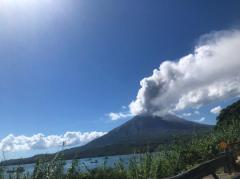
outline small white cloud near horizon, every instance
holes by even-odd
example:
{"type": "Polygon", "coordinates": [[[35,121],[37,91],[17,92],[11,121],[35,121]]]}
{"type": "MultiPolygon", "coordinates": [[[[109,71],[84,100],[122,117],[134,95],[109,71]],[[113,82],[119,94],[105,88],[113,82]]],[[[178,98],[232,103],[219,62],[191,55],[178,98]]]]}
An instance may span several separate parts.
{"type": "Polygon", "coordinates": [[[204,117],[199,118],[201,119],[195,120],[193,121],[198,122],[200,122],[198,123],[204,122],[206,118],[204,117]]]}
{"type": "Polygon", "coordinates": [[[46,135],[40,133],[30,136],[21,135],[17,136],[10,134],[4,138],[0,141],[0,150],[6,152],[26,151],[38,149],[45,149],[49,148],[60,147],[65,143],[65,146],[72,146],[83,145],[90,141],[99,137],[103,136],[107,132],[101,132],[93,131],[91,132],[83,132],[85,133],[79,132],[66,132],[65,134],[61,135],[54,135],[44,136],[46,135]]]}
{"type": "Polygon", "coordinates": [[[221,112],[222,108],[221,106],[218,106],[213,108],[209,111],[214,114],[219,114],[221,112]]]}
{"type": "Polygon", "coordinates": [[[125,110],[127,109],[127,106],[123,105],[121,108],[125,110]]]}
{"type": "Polygon", "coordinates": [[[195,110],[194,113],[198,115],[201,113],[197,110],[195,110]]]}
{"type": "Polygon", "coordinates": [[[187,117],[191,116],[193,114],[191,113],[183,113],[182,116],[187,117]]]}
{"type": "Polygon", "coordinates": [[[127,112],[120,112],[116,113],[112,112],[106,115],[112,120],[113,121],[114,121],[125,118],[132,117],[133,115],[131,113],[127,112]]]}

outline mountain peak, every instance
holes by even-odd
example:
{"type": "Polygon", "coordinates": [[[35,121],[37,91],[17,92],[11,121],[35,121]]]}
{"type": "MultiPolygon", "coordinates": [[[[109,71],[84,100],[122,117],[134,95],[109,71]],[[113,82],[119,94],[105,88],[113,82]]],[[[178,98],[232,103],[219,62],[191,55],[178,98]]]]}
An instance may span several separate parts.
{"type": "Polygon", "coordinates": [[[201,124],[195,122],[189,121],[174,115],[168,114],[169,115],[162,116],[140,115],[134,117],[130,120],[118,127],[112,130],[107,134],[93,141],[85,146],[100,146],[116,144],[131,143],[146,143],[149,141],[153,141],[157,138],[159,139],[169,135],[184,134],[188,133],[188,134],[199,131],[205,130],[209,130],[212,126],[201,124]]]}

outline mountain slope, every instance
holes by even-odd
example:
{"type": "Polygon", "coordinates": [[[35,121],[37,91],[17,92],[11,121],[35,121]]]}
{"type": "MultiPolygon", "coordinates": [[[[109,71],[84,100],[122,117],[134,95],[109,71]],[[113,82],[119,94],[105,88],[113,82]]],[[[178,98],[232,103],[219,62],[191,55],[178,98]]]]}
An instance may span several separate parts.
{"type": "Polygon", "coordinates": [[[94,140],[83,146],[69,149],[63,151],[65,156],[68,158],[79,158],[96,156],[113,155],[132,153],[138,151],[140,151],[147,146],[156,147],[161,144],[171,143],[171,138],[172,140],[175,136],[186,135],[191,135],[195,133],[199,133],[208,132],[214,127],[212,126],[198,123],[185,120],[176,116],[168,115],[164,117],[144,116],[137,116],[118,127],[112,130],[105,135],[94,140]]]}
{"type": "Polygon", "coordinates": [[[84,147],[93,147],[117,144],[145,143],[156,140],[158,138],[162,138],[163,136],[174,135],[179,133],[186,134],[203,130],[208,130],[211,126],[193,122],[171,115],[168,115],[164,117],[150,116],[137,116],[120,126],[112,130],[107,134],[99,138],[94,140],[86,145],[84,147]]]}
{"type": "MultiPolygon", "coordinates": [[[[191,135],[194,133],[209,132],[213,127],[213,126],[192,122],[172,115],[168,115],[164,117],[144,116],[137,116],[118,127],[112,130],[108,133],[103,136],[96,139],[83,146],[73,148],[62,151],[65,159],[81,158],[111,155],[115,155],[132,153],[138,151],[145,150],[147,146],[151,148],[157,147],[159,144],[163,144],[170,143],[174,136],[185,135],[191,135]]],[[[18,160],[11,160],[3,162],[4,165],[9,165],[22,163],[34,163],[38,157],[34,155],[34,157],[18,160]]],[[[49,158],[52,158],[54,154],[46,156],[49,158]]]]}

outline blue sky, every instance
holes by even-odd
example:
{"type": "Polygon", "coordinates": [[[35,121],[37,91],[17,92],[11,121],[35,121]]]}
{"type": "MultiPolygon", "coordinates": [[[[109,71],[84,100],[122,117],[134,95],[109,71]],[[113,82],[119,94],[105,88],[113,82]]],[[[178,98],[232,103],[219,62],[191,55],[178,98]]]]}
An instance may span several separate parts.
{"type": "MultiPolygon", "coordinates": [[[[158,68],[161,63],[166,60],[176,60],[192,52],[202,35],[221,30],[238,29],[240,21],[240,1],[221,1],[213,0],[193,1],[187,0],[181,1],[129,1],[123,0],[119,1],[107,0],[102,1],[96,0],[79,1],[73,0],[45,0],[38,2],[34,0],[11,1],[3,0],[0,4],[0,113],[1,124],[0,137],[2,139],[10,134],[29,136],[40,133],[47,135],[62,135],[68,131],[79,131],[83,132],[96,131],[106,132],[126,121],[129,118],[113,121],[106,115],[111,112],[123,111],[122,106],[128,106],[130,102],[134,100],[140,87],[139,83],[144,77],[151,76],[153,69],[158,68]]],[[[197,109],[200,113],[185,117],[192,120],[198,120],[205,116],[205,123],[214,124],[216,114],[209,113],[211,109],[217,106],[223,107],[235,101],[237,97],[233,96],[224,100],[212,102],[197,109]]],[[[178,114],[194,113],[194,109],[185,109],[178,114]]]]}

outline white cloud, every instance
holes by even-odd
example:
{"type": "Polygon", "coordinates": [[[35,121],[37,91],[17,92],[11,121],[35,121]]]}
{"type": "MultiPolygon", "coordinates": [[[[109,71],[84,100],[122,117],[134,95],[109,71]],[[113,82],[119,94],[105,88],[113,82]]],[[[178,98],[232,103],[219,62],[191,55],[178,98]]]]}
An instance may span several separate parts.
{"type": "Polygon", "coordinates": [[[199,122],[201,122],[205,121],[205,117],[203,117],[199,119],[199,122]]]}
{"type": "Polygon", "coordinates": [[[199,120],[195,120],[196,122],[200,122],[200,123],[205,121],[206,118],[205,117],[201,117],[199,120]]]}
{"type": "Polygon", "coordinates": [[[144,114],[162,115],[169,112],[180,111],[186,108],[196,108],[213,101],[219,100],[240,95],[240,49],[239,51],[240,43],[240,30],[233,30],[231,31],[224,31],[218,32],[205,36],[204,37],[200,45],[196,46],[194,52],[183,57],[176,61],[166,61],[161,64],[159,68],[154,70],[152,76],[144,78],[140,83],[141,87],[138,92],[136,99],[129,104],[131,114],[135,115],[144,114]]]}
{"type": "Polygon", "coordinates": [[[123,105],[122,108],[124,110],[128,109],[126,108],[128,107],[123,105]]]}
{"type": "Polygon", "coordinates": [[[12,152],[17,151],[31,150],[38,149],[44,149],[54,147],[61,147],[63,143],[64,142],[66,146],[71,146],[82,145],[88,142],[105,134],[107,133],[103,132],[99,132],[94,131],[90,132],[83,132],[85,133],[77,132],[67,132],[63,135],[52,135],[46,136],[40,133],[41,134],[36,134],[32,136],[26,136],[22,135],[18,136],[11,134],[7,136],[0,141],[0,150],[3,151],[8,151],[12,152]]]}
{"type": "Polygon", "coordinates": [[[187,117],[191,116],[193,114],[191,113],[183,113],[182,116],[187,117]]]}
{"type": "Polygon", "coordinates": [[[221,106],[218,106],[213,108],[209,111],[214,114],[219,114],[222,109],[221,106]]]}
{"type": "Polygon", "coordinates": [[[118,120],[123,118],[127,118],[132,116],[132,114],[128,112],[122,112],[116,113],[112,112],[108,114],[107,114],[110,119],[114,121],[114,120],[118,120]]]}
{"type": "Polygon", "coordinates": [[[198,115],[200,114],[200,112],[196,110],[196,111],[193,112],[198,115]]]}

